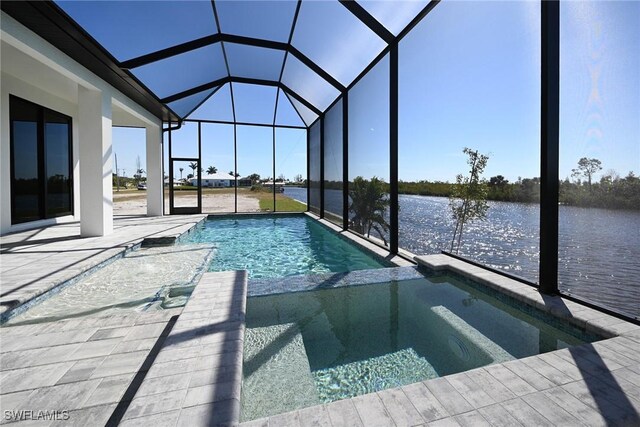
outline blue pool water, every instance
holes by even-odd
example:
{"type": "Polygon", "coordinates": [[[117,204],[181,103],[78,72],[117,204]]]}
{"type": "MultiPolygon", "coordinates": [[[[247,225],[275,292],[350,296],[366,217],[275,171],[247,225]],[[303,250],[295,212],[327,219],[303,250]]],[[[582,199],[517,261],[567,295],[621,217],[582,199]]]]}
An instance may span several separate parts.
{"type": "Polygon", "coordinates": [[[209,271],[248,270],[250,278],[267,278],[333,272],[339,272],[388,267],[384,261],[377,259],[344,239],[326,227],[303,215],[293,216],[252,216],[237,218],[222,217],[208,219],[193,232],[181,239],[181,244],[204,243],[213,244],[216,248],[209,266],[209,271]]]}
{"type": "Polygon", "coordinates": [[[242,420],[249,420],[412,383],[567,347],[595,340],[577,330],[565,331],[552,327],[549,320],[528,314],[450,276],[438,276],[401,281],[254,297],[248,299],[244,353],[242,403],[242,420]]]}

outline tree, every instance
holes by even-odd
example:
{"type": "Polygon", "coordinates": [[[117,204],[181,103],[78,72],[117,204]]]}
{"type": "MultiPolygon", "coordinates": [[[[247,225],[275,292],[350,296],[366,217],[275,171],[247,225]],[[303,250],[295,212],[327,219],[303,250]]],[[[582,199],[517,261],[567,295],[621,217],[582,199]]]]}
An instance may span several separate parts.
{"type": "Polygon", "coordinates": [[[486,213],[488,209],[487,199],[488,187],[485,179],[480,178],[487,164],[489,157],[466,147],[462,150],[468,157],[467,162],[471,168],[467,177],[460,174],[456,175],[456,183],[453,188],[452,193],[449,199],[449,204],[455,224],[450,250],[453,252],[455,245],[457,254],[460,249],[464,225],[469,222],[478,219],[482,220],[486,218],[486,213]]]}
{"type": "Polygon", "coordinates": [[[116,184],[117,190],[115,191],[119,192],[120,180],[119,181],[118,168],[117,153],[114,152],[115,163],[116,173],[115,175],[116,179],[116,184]]]}
{"type": "Polygon", "coordinates": [[[251,185],[254,185],[260,181],[260,175],[256,173],[254,173],[248,176],[249,181],[250,179],[251,185]]]}
{"type": "Polygon", "coordinates": [[[213,166],[209,166],[207,169],[207,174],[211,174],[210,175],[217,173],[217,168],[213,166]]]}
{"type": "Polygon", "coordinates": [[[491,187],[502,187],[506,186],[509,182],[505,177],[501,175],[496,175],[498,176],[491,177],[488,184],[491,187]]]}
{"type": "Polygon", "coordinates": [[[593,158],[589,159],[583,156],[578,162],[578,167],[572,170],[572,177],[576,178],[585,177],[587,180],[590,191],[592,187],[592,181],[593,175],[597,172],[602,169],[601,162],[600,160],[593,158]]]}
{"type": "Polygon", "coordinates": [[[300,174],[298,174],[294,176],[294,181],[297,183],[299,183],[303,181],[303,176],[300,174]]]}
{"type": "Polygon", "coordinates": [[[183,172],[184,168],[180,167],[179,169],[180,173],[180,180],[182,180],[183,172]]]}
{"type": "Polygon", "coordinates": [[[198,168],[199,167],[198,162],[190,162],[189,167],[190,168],[193,170],[193,175],[195,176],[196,171],[198,168]]]}
{"type": "Polygon", "coordinates": [[[142,176],[145,172],[145,170],[141,168],[141,163],[139,155],[136,158],[136,171],[134,175],[134,178],[137,186],[141,180],[142,176]]]}
{"type": "Polygon", "coordinates": [[[349,194],[352,201],[349,210],[353,215],[351,221],[353,229],[358,232],[369,237],[372,229],[376,231],[383,240],[384,244],[388,245],[384,233],[389,230],[389,225],[385,219],[386,210],[390,204],[386,190],[386,183],[375,176],[370,180],[366,180],[361,176],[357,176],[349,186],[349,194]]]}

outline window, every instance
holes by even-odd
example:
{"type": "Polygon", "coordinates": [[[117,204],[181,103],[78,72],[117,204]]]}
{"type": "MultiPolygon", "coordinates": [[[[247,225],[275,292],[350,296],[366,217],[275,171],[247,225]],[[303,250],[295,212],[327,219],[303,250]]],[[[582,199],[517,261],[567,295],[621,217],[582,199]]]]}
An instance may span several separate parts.
{"type": "Polygon", "coordinates": [[[71,118],[11,95],[10,100],[10,141],[11,163],[11,200],[12,224],[72,214],[73,208],[71,157],[71,118]]]}

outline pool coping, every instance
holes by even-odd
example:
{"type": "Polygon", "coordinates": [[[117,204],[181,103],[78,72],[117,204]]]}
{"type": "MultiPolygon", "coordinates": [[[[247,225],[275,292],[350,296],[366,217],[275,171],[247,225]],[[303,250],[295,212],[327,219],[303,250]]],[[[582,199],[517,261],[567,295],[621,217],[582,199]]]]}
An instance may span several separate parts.
{"type": "Polygon", "coordinates": [[[535,287],[529,286],[503,275],[482,268],[444,254],[415,256],[416,262],[421,266],[435,272],[453,272],[524,303],[537,309],[550,314],[581,329],[604,338],[610,338],[618,336],[626,332],[640,330],[640,326],[623,319],[569,300],[559,295],[548,295],[540,293],[535,287]]]}
{"type": "Polygon", "coordinates": [[[194,426],[199,425],[233,426],[239,424],[242,375],[242,364],[247,293],[247,271],[207,272],[203,274],[152,364],[133,399],[129,402],[119,425],[133,426],[140,425],[151,425],[161,421],[162,425],[194,426]]]}

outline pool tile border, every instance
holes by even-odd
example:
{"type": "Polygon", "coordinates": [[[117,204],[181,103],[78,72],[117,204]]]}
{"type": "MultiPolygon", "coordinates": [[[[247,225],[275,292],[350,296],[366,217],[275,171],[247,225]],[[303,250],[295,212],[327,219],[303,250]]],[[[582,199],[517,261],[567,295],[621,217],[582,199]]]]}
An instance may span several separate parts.
{"type": "Polygon", "coordinates": [[[335,273],[326,273],[278,278],[249,279],[248,297],[254,297],[296,292],[303,292],[352,286],[368,285],[392,281],[397,281],[423,278],[425,276],[413,265],[412,267],[394,267],[335,273]]]}
{"type": "Polygon", "coordinates": [[[303,214],[336,233],[342,238],[358,246],[382,261],[389,264],[401,267],[406,266],[412,266],[416,264],[404,258],[396,255],[391,255],[388,249],[386,249],[352,232],[343,230],[342,228],[331,222],[325,219],[320,218],[316,215],[310,212],[304,212],[303,214]]]}

